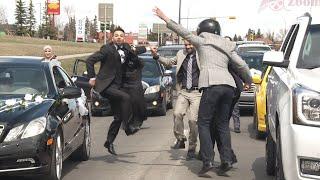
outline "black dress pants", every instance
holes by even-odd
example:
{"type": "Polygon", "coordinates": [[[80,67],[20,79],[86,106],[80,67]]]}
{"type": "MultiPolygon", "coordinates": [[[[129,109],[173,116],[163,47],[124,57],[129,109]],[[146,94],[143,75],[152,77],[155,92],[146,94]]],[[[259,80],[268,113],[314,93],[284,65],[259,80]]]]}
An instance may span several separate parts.
{"type": "Polygon", "coordinates": [[[118,133],[121,126],[122,122],[128,122],[131,117],[132,113],[132,109],[130,96],[125,92],[119,88],[111,86],[110,86],[102,92],[102,96],[103,96],[109,99],[110,101],[111,108],[114,114],[114,119],[110,125],[107,137],[107,142],[112,143],[113,143],[118,133]]]}
{"type": "Polygon", "coordinates": [[[224,85],[215,85],[204,89],[201,99],[200,104],[198,116],[198,127],[199,131],[200,147],[202,159],[204,164],[210,163],[213,157],[213,147],[211,135],[213,135],[211,131],[216,131],[218,137],[220,145],[220,151],[221,162],[232,162],[231,138],[230,134],[229,125],[229,115],[232,102],[234,95],[234,88],[230,86],[224,85]],[[212,125],[216,125],[216,128],[212,129],[212,125]]]}

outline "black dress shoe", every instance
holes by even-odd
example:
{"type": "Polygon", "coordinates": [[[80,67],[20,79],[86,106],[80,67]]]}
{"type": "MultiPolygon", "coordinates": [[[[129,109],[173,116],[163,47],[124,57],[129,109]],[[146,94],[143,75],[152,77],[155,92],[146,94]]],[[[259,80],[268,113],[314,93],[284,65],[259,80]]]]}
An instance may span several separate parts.
{"type": "Polygon", "coordinates": [[[231,163],[232,165],[238,162],[237,159],[236,155],[234,153],[232,157],[232,162],[231,163]]]}
{"type": "Polygon", "coordinates": [[[185,144],[184,140],[177,140],[175,144],[172,146],[170,147],[173,149],[184,149],[185,148],[185,144]]]}
{"type": "Polygon", "coordinates": [[[211,162],[210,163],[204,164],[201,170],[199,171],[198,176],[202,177],[203,176],[209,171],[214,168],[214,167],[211,162]]]}
{"type": "Polygon", "coordinates": [[[109,153],[115,155],[117,155],[114,148],[113,144],[106,141],[104,144],[104,147],[107,148],[109,153]]]}
{"type": "Polygon", "coordinates": [[[240,128],[234,128],[234,132],[237,133],[241,133],[240,128]]]}
{"type": "Polygon", "coordinates": [[[127,136],[132,135],[139,131],[139,129],[141,128],[137,127],[130,126],[126,128],[125,131],[125,132],[127,136]]]}
{"type": "Polygon", "coordinates": [[[187,161],[192,160],[196,158],[195,151],[196,150],[190,149],[192,150],[188,150],[186,158],[187,161]]]}
{"type": "Polygon", "coordinates": [[[220,163],[222,164],[220,165],[218,170],[217,173],[218,176],[227,176],[226,172],[230,170],[231,168],[232,170],[232,164],[228,162],[222,162],[224,163],[220,163]]]}

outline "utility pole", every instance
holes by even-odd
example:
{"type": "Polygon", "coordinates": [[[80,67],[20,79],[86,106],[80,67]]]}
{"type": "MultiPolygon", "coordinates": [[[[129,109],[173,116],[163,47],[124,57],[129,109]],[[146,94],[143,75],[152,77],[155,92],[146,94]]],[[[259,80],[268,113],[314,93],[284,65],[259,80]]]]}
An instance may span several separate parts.
{"type": "MultiPolygon", "coordinates": [[[[181,24],[181,0],[179,0],[179,12],[178,23],[181,24]]],[[[178,44],[180,44],[180,38],[178,35],[178,44]]]]}
{"type": "Polygon", "coordinates": [[[106,13],[107,9],[106,11],[107,7],[107,4],[105,4],[104,9],[104,24],[105,22],[104,27],[104,44],[106,44],[106,13]]]}

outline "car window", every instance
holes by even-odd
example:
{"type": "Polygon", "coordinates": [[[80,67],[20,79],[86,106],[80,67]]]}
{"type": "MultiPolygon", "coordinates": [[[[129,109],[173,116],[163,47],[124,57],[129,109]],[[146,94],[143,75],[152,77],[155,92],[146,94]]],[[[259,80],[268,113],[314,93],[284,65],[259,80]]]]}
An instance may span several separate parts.
{"type": "Polygon", "coordinates": [[[305,68],[309,69],[312,68],[316,68],[320,67],[320,49],[319,51],[320,43],[320,25],[311,25],[307,30],[306,36],[303,44],[302,47],[297,65],[297,68],[305,68]]]}
{"type": "Polygon", "coordinates": [[[161,73],[158,65],[156,61],[144,61],[144,66],[142,70],[142,77],[145,78],[155,78],[161,76],[161,73]]]}
{"type": "Polygon", "coordinates": [[[245,47],[238,47],[237,51],[240,53],[246,52],[259,51],[265,52],[266,51],[270,51],[271,49],[270,47],[262,46],[249,46],[245,47]]]}
{"type": "Polygon", "coordinates": [[[53,72],[56,85],[59,88],[64,88],[68,86],[74,86],[74,85],[71,80],[65,72],[60,68],[56,66],[54,67],[53,68],[53,72]]]}
{"type": "Polygon", "coordinates": [[[262,72],[266,70],[267,65],[264,65],[263,62],[263,54],[249,55],[241,55],[240,53],[241,58],[247,63],[250,69],[254,69],[258,70],[262,72]]]}
{"type": "Polygon", "coordinates": [[[44,95],[48,94],[48,86],[45,74],[42,69],[29,67],[7,67],[4,66],[0,67],[0,94],[10,94],[14,95],[33,94],[39,94],[44,95]]]}

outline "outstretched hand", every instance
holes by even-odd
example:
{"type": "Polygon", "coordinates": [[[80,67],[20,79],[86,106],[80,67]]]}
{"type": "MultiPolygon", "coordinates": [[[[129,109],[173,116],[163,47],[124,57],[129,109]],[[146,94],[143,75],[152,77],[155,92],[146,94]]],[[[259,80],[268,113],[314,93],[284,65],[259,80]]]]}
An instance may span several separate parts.
{"type": "Polygon", "coordinates": [[[157,16],[161,19],[165,21],[165,22],[169,22],[170,20],[162,11],[162,10],[157,7],[156,6],[153,10],[153,11],[155,14],[157,16]]]}

